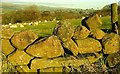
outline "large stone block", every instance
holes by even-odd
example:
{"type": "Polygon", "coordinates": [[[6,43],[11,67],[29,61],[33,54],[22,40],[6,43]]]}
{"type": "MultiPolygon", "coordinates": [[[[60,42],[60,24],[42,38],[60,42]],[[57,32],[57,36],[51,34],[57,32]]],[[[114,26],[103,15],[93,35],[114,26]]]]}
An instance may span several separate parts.
{"type": "Polygon", "coordinates": [[[78,26],[75,30],[73,38],[76,39],[83,39],[87,37],[89,37],[87,36],[91,33],[90,32],[85,26],[78,26]]]}
{"type": "Polygon", "coordinates": [[[76,42],[78,46],[79,53],[82,53],[80,54],[85,53],[93,53],[101,51],[102,47],[102,46],[99,41],[92,38],[88,38],[84,39],[76,40],[76,42]]]}
{"type": "Polygon", "coordinates": [[[64,49],[63,49],[59,39],[57,38],[59,37],[52,35],[54,36],[47,37],[49,38],[42,40],[44,41],[39,41],[32,45],[27,48],[26,52],[32,55],[32,56],[39,57],[48,58],[52,58],[60,56],[64,54],[64,49]]]}
{"type": "Polygon", "coordinates": [[[92,29],[101,29],[102,23],[102,22],[99,16],[97,15],[98,14],[94,15],[85,20],[85,23],[87,24],[82,24],[86,26],[91,30],[92,29]]]}
{"type": "Polygon", "coordinates": [[[61,44],[63,44],[63,47],[67,48],[69,50],[73,53],[73,55],[77,56],[78,54],[78,48],[76,44],[72,39],[69,39],[61,44]]]}
{"type": "Polygon", "coordinates": [[[16,52],[8,56],[8,58],[9,62],[13,64],[14,65],[27,65],[33,57],[29,56],[28,54],[23,51],[17,50],[16,52]]]}
{"type": "Polygon", "coordinates": [[[11,45],[10,41],[6,39],[2,39],[2,50],[1,50],[3,54],[4,52],[4,56],[5,54],[6,56],[14,51],[16,49],[11,45]]]}
{"type": "Polygon", "coordinates": [[[14,31],[11,29],[2,29],[2,38],[9,39],[14,35],[14,31]]]}
{"type": "Polygon", "coordinates": [[[36,59],[32,60],[31,65],[31,69],[35,70],[33,69],[39,69],[52,68],[60,68],[64,66],[65,67],[71,66],[70,65],[70,64],[75,67],[78,67],[85,64],[90,64],[95,62],[101,58],[102,58],[102,55],[100,54],[95,55],[98,57],[96,58],[95,56],[91,56],[84,58],[76,59],[75,57],[71,56],[70,56],[66,58],[62,57],[51,59],[36,59]]]}
{"type": "Polygon", "coordinates": [[[14,46],[19,49],[24,49],[30,44],[35,41],[38,37],[34,32],[30,31],[24,31],[20,32],[12,37],[11,41],[14,46]]]}
{"type": "Polygon", "coordinates": [[[108,54],[117,53],[120,49],[120,43],[119,39],[120,39],[118,34],[112,33],[108,34],[107,34],[103,37],[102,42],[102,43],[104,47],[104,51],[103,49],[104,54],[108,54]]]}
{"type": "Polygon", "coordinates": [[[74,29],[72,27],[71,23],[68,21],[60,21],[56,26],[53,33],[59,37],[62,41],[66,41],[68,39],[72,38],[72,37],[74,34],[74,29]]]}

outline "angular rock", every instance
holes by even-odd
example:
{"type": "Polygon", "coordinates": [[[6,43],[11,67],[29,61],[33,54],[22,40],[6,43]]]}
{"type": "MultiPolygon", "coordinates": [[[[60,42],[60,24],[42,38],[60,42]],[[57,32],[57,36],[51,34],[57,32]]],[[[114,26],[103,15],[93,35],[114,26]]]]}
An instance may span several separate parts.
{"type": "Polygon", "coordinates": [[[87,39],[76,40],[76,42],[78,45],[78,49],[79,53],[82,53],[80,54],[85,53],[93,53],[101,51],[102,47],[99,41],[96,40],[92,38],[85,38],[87,39]]]}
{"type": "Polygon", "coordinates": [[[9,39],[14,35],[14,31],[11,29],[2,29],[2,38],[9,39]]]}
{"type": "Polygon", "coordinates": [[[103,37],[102,42],[102,43],[104,47],[104,51],[103,49],[104,54],[108,54],[117,53],[120,49],[119,45],[120,47],[120,43],[119,39],[120,39],[118,34],[112,33],[108,34],[107,34],[103,37]]]}
{"type": "Polygon", "coordinates": [[[68,22],[70,21],[62,21],[58,23],[55,28],[53,33],[59,37],[62,41],[66,41],[68,39],[72,38],[72,37],[74,34],[74,29],[72,27],[71,23],[68,22]]]}
{"type": "Polygon", "coordinates": [[[72,65],[76,67],[79,67],[80,65],[89,64],[93,63],[103,57],[102,56],[101,54],[97,54],[97,58],[94,57],[96,56],[90,56],[86,58],[88,59],[84,58],[80,59],[76,59],[76,58],[71,56],[67,58],[61,57],[62,58],[57,58],[50,60],[52,59],[36,59],[32,60],[31,65],[31,69],[35,70],[33,69],[39,69],[52,68],[53,67],[54,68],[58,68],[59,67],[60,68],[64,66],[67,67],[71,64],[72,65]]]}
{"type": "Polygon", "coordinates": [[[34,59],[33,61],[32,59],[31,65],[31,69],[40,69],[52,67],[60,67],[58,66],[62,67],[62,66],[59,61],[58,59],[57,61],[46,59],[34,59]]]}
{"type": "MultiPolygon", "coordinates": [[[[87,26],[87,28],[88,26],[90,30],[93,29],[101,29],[102,23],[102,22],[99,16],[97,14],[95,15],[94,15],[85,20],[85,22],[87,26]]],[[[84,25],[84,24],[83,23],[83,25],[84,25]]]]}
{"type": "Polygon", "coordinates": [[[109,67],[115,67],[119,62],[120,64],[120,53],[116,53],[108,55],[107,60],[109,67]]]}
{"type": "Polygon", "coordinates": [[[20,32],[12,37],[11,41],[14,46],[19,49],[24,49],[30,44],[35,41],[38,37],[34,32],[30,31],[24,31],[20,32]]]}
{"type": "Polygon", "coordinates": [[[87,36],[91,33],[90,32],[85,26],[78,26],[75,30],[73,38],[76,39],[83,39],[87,37],[89,37],[87,36]]]}
{"type": "Polygon", "coordinates": [[[72,39],[68,39],[67,41],[63,42],[63,47],[64,47],[70,50],[73,54],[73,55],[77,56],[78,54],[78,48],[76,44],[72,39]]]}
{"type": "Polygon", "coordinates": [[[4,56],[5,54],[6,56],[14,51],[16,49],[10,44],[9,40],[6,39],[2,39],[2,50],[1,50],[3,54],[4,52],[4,56]]]}
{"type": "Polygon", "coordinates": [[[59,37],[52,35],[54,36],[51,36],[46,39],[42,41],[39,41],[32,45],[27,48],[26,52],[32,55],[32,56],[39,57],[48,58],[52,58],[60,56],[64,54],[64,51],[61,44],[59,39],[57,38],[59,37]]]}
{"type": "Polygon", "coordinates": [[[101,39],[105,36],[105,34],[102,30],[98,29],[95,29],[91,32],[93,33],[93,37],[100,40],[101,39]]]}
{"type": "Polygon", "coordinates": [[[13,64],[14,65],[27,65],[29,62],[33,57],[29,56],[28,54],[23,51],[17,50],[16,52],[8,56],[8,58],[9,62],[13,64]]]}

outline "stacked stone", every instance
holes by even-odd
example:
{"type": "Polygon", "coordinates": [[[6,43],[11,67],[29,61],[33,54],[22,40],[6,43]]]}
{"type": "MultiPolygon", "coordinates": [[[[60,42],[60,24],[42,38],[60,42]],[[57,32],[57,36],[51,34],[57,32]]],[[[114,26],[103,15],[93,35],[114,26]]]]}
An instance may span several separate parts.
{"type": "Polygon", "coordinates": [[[101,19],[100,18],[96,13],[95,15],[91,16],[88,18],[82,21],[86,22],[81,24],[85,26],[90,30],[92,36],[96,39],[100,39],[98,40],[102,39],[105,34],[101,29],[102,23],[101,19]]]}
{"type": "Polygon", "coordinates": [[[110,68],[111,67],[115,67],[119,62],[120,64],[120,37],[118,34],[112,33],[104,33],[101,29],[102,22],[98,15],[96,14],[82,21],[85,21],[74,30],[71,25],[71,24],[68,20],[66,21],[60,21],[56,26],[53,33],[55,35],[51,35],[42,39],[39,39],[37,35],[34,32],[30,31],[23,31],[16,34],[10,29],[2,31],[2,53],[6,55],[4,56],[7,56],[7,60],[16,67],[16,69],[20,72],[38,72],[36,71],[45,72],[64,72],[62,71],[68,72],[75,71],[72,69],[76,68],[78,70],[81,65],[86,65],[87,63],[87,67],[90,63],[90,65],[94,63],[100,59],[104,57],[103,53],[108,55],[105,61],[107,61],[110,68]],[[66,52],[70,52],[66,50],[70,50],[73,54],[68,53],[66,52]],[[86,55],[89,54],[89,56],[83,57],[83,55],[86,55]],[[90,55],[90,54],[94,54],[95,55],[90,55]],[[82,55],[82,58],[79,56],[82,55]]]}
{"type": "Polygon", "coordinates": [[[62,21],[58,22],[58,23],[55,28],[54,33],[57,37],[58,36],[62,43],[63,47],[67,48],[69,50],[76,56],[78,55],[78,48],[76,44],[72,39],[72,38],[74,34],[74,30],[70,22],[68,20],[66,21],[62,21]]]}
{"type": "Polygon", "coordinates": [[[106,34],[103,39],[102,42],[102,43],[104,47],[103,52],[105,53],[103,54],[108,54],[108,56],[106,60],[107,60],[109,67],[113,67],[119,63],[120,63],[120,58],[119,60],[120,56],[120,52],[119,54],[120,50],[120,36],[119,35],[114,33],[109,33],[111,34],[106,34]]]}
{"type": "Polygon", "coordinates": [[[15,49],[11,44],[10,40],[11,38],[14,34],[13,30],[11,29],[2,29],[2,40],[1,38],[2,44],[2,51],[1,52],[6,56],[13,52],[15,49]]]}
{"type": "Polygon", "coordinates": [[[35,41],[38,37],[38,36],[31,31],[26,31],[20,32],[16,34],[15,35],[11,29],[6,29],[1,33],[3,33],[2,38],[2,53],[7,57],[7,61],[11,63],[12,65],[17,66],[25,66],[26,64],[26,67],[29,63],[32,58],[33,60],[33,57],[26,53],[24,49],[29,45],[35,41]]]}

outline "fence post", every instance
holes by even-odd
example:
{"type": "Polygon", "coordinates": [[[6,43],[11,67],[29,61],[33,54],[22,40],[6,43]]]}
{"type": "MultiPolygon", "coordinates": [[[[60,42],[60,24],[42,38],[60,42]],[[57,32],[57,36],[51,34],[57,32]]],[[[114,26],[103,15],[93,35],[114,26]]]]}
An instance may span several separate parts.
{"type": "Polygon", "coordinates": [[[112,31],[118,34],[118,4],[117,3],[113,3],[112,5],[111,3],[111,19],[112,27],[112,31]]]}

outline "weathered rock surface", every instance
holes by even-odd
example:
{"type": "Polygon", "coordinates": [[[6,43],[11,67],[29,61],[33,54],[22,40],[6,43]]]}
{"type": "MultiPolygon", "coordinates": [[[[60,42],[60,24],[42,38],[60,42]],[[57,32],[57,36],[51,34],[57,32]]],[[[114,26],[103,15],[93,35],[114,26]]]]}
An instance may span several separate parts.
{"type": "Polygon", "coordinates": [[[8,58],[9,62],[13,64],[14,65],[27,65],[29,62],[33,57],[29,56],[28,54],[23,51],[17,50],[16,52],[8,56],[8,58]]]}
{"type": "Polygon", "coordinates": [[[2,54],[3,52],[5,56],[6,54],[6,56],[14,51],[16,49],[10,44],[9,40],[5,39],[0,40],[2,41],[2,54]]]}
{"type": "Polygon", "coordinates": [[[87,36],[91,33],[90,32],[85,26],[78,26],[75,30],[73,38],[76,39],[83,39],[87,37],[89,37],[87,36]]]}
{"type": "Polygon", "coordinates": [[[60,56],[64,54],[64,51],[61,44],[59,39],[58,38],[58,37],[53,35],[53,36],[48,37],[46,40],[36,42],[36,43],[32,45],[27,48],[26,52],[32,55],[32,56],[39,57],[48,58],[52,58],[60,56]]]}
{"type": "Polygon", "coordinates": [[[85,65],[83,64],[87,63],[85,64],[90,63],[88,64],[93,63],[96,61],[103,56],[100,54],[98,54],[96,59],[95,56],[90,56],[86,58],[88,59],[84,58],[80,59],[76,59],[76,58],[71,56],[67,58],[66,59],[62,57],[60,58],[56,58],[51,60],[49,59],[36,59],[32,60],[31,65],[31,69],[43,69],[53,67],[53,68],[56,67],[54,68],[66,66],[67,67],[71,64],[76,67],[80,66],[81,65],[85,65]]]}
{"type": "Polygon", "coordinates": [[[95,29],[91,32],[93,33],[93,37],[96,39],[100,39],[99,40],[103,38],[105,35],[105,34],[102,30],[98,29],[95,29]]]}
{"type": "MultiPolygon", "coordinates": [[[[90,30],[95,29],[101,29],[102,23],[102,22],[99,16],[97,14],[95,15],[94,15],[85,20],[87,27],[89,27],[90,30]]],[[[84,25],[84,24],[83,23],[83,25],[84,25]]]]}
{"type": "Polygon", "coordinates": [[[2,29],[2,38],[9,39],[14,35],[14,31],[11,29],[2,29]]]}
{"type": "Polygon", "coordinates": [[[116,66],[119,62],[120,64],[120,53],[116,53],[108,55],[107,60],[109,66],[112,67],[116,66]]]}
{"type": "Polygon", "coordinates": [[[72,37],[74,34],[74,30],[71,25],[72,24],[68,22],[70,21],[62,21],[58,23],[55,28],[54,33],[56,35],[63,41],[66,41],[68,39],[72,38],[72,37]]]}
{"type": "Polygon", "coordinates": [[[78,48],[76,44],[72,39],[68,39],[67,41],[63,42],[63,47],[67,48],[69,50],[73,53],[73,55],[77,56],[78,54],[78,48]]]}
{"type": "Polygon", "coordinates": [[[102,46],[101,46],[100,42],[92,38],[88,38],[84,39],[76,40],[76,42],[78,45],[78,49],[79,53],[93,53],[98,52],[102,50],[102,46]]]}
{"type": "Polygon", "coordinates": [[[120,49],[120,44],[119,39],[120,39],[118,34],[112,33],[108,34],[106,34],[102,40],[102,43],[104,47],[104,51],[103,49],[104,54],[108,54],[117,53],[120,49]]]}
{"type": "Polygon", "coordinates": [[[34,32],[30,31],[23,31],[17,34],[12,37],[11,41],[14,46],[19,49],[24,49],[30,44],[35,41],[38,37],[34,32]]]}

